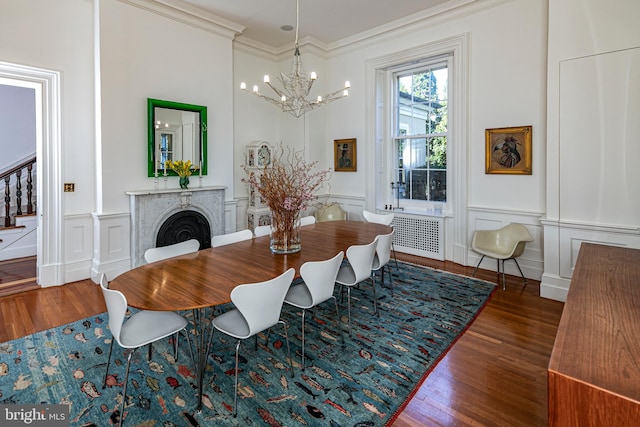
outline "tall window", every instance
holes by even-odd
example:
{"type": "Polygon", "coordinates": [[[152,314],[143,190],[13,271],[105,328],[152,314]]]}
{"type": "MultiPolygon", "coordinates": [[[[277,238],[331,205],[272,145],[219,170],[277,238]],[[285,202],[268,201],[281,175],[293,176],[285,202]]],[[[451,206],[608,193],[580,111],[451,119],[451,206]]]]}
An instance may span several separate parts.
{"type": "Polygon", "coordinates": [[[405,205],[424,205],[430,202],[435,205],[447,202],[447,181],[448,103],[448,72],[449,68],[447,60],[440,58],[438,62],[423,63],[393,72],[393,102],[394,128],[392,138],[393,145],[394,197],[399,199],[405,205]]]}

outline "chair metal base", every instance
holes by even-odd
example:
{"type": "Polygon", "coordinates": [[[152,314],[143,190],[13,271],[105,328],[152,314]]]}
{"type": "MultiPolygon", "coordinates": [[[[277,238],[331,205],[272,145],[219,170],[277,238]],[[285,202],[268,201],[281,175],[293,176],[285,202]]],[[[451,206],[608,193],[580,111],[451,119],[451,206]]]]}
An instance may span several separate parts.
{"type": "MultiPolygon", "coordinates": [[[[305,369],[305,314],[308,309],[302,309],[302,324],[301,328],[302,332],[302,355],[301,359],[302,371],[306,370],[305,369]]],[[[336,313],[336,322],[337,326],[341,333],[342,345],[344,346],[345,341],[344,338],[344,334],[342,329],[338,305],[335,296],[331,296],[334,302],[336,313]]],[[[311,307],[311,311],[312,309],[315,307],[311,307]]]]}
{"type": "MultiPolygon", "coordinates": [[[[120,414],[119,419],[119,427],[122,427],[126,405],[126,396],[131,359],[133,354],[139,347],[128,349],[127,353],[127,363],[125,377],[123,385],[123,394],[120,414]]],[[[192,360],[192,363],[194,358],[192,351],[190,340],[186,327],[183,331],[176,332],[174,347],[174,357],[177,362],[178,340],[178,334],[184,331],[191,354],[192,360]]],[[[115,338],[112,338],[110,345],[107,364],[103,381],[102,389],[106,389],[106,382],[109,370],[113,347],[115,338]]],[[[150,342],[148,345],[148,361],[151,361],[152,351],[152,346],[150,342]]]]}
{"type": "MultiPolygon", "coordinates": [[[[238,390],[239,350],[242,339],[237,340],[235,355],[235,374],[234,397],[234,402],[233,417],[236,418],[237,416],[237,402],[238,390]]],[[[280,320],[278,323],[282,324],[284,329],[286,345],[287,345],[287,353],[290,364],[291,374],[292,379],[295,375],[294,372],[293,361],[291,356],[288,337],[287,326],[286,322],[280,320]]],[[[257,332],[254,336],[257,338],[257,332]]],[[[213,336],[213,330],[212,333],[213,336]]]]}
{"type": "MultiPolygon", "coordinates": [[[[513,258],[502,259],[504,260],[497,259],[497,270],[498,276],[500,273],[500,263],[502,260],[502,289],[506,291],[506,282],[504,264],[505,260],[513,260],[515,263],[522,277],[524,282],[524,287],[528,284],[527,280],[524,275],[517,261],[517,259],[512,257],[513,258]]],[[[480,260],[474,270],[472,277],[474,277],[481,263],[485,257],[483,254],[480,260]]]]}
{"type": "MultiPolygon", "coordinates": [[[[347,295],[348,317],[348,333],[351,337],[351,288],[356,287],[362,282],[352,285],[346,285],[340,284],[341,286],[342,301],[344,301],[344,296],[343,292],[345,285],[347,288],[347,295]]],[[[375,278],[372,271],[370,279],[372,283],[373,294],[374,308],[374,312],[379,318],[379,313],[377,307],[377,298],[375,288],[375,278]]]]}
{"type": "Polygon", "coordinates": [[[395,248],[393,242],[392,243],[392,254],[395,262],[396,270],[399,270],[397,258],[395,248]]]}

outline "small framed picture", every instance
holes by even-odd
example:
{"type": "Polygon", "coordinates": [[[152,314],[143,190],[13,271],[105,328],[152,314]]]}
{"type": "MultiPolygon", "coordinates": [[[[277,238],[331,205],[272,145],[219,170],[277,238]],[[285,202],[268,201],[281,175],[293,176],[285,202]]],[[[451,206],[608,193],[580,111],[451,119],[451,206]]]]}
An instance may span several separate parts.
{"type": "Polygon", "coordinates": [[[352,172],[357,171],[357,167],[356,138],[350,138],[348,139],[340,139],[334,140],[334,170],[337,172],[352,172]]]}
{"type": "Polygon", "coordinates": [[[485,133],[486,145],[486,174],[513,174],[532,175],[532,126],[517,127],[486,129],[485,133]]]}

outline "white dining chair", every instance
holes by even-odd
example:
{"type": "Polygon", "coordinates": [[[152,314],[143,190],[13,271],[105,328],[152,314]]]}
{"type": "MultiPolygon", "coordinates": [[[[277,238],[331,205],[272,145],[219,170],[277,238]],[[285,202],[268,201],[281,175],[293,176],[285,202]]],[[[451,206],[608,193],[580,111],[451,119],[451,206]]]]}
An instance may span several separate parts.
{"type": "MultiPolygon", "coordinates": [[[[125,321],[125,317],[128,307],[127,299],[120,291],[109,289],[106,274],[101,274],[100,284],[108,314],[108,325],[113,337],[111,341],[105,375],[102,388],[106,388],[106,382],[109,370],[114,341],[121,347],[128,350],[126,371],[123,386],[123,394],[120,413],[119,426],[123,424],[128,378],[132,355],[138,348],[160,340],[181,331],[185,331],[188,323],[184,317],[174,312],[147,310],[138,311],[125,321]]],[[[185,334],[189,340],[189,335],[185,334]]]]}
{"type": "Polygon", "coordinates": [[[147,263],[155,262],[169,258],[190,253],[194,253],[198,251],[200,247],[200,242],[196,239],[191,239],[186,241],[181,242],[166,246],[147,249],[144,254],[144,258],[147,263]]]}
{"type": "Polygon", "coordinates": [[[309,261],[304,263],[300,268],[300,272],[303,282],[290,287],[285,297],[284,302],[292,306],[302,309],[302,333],[301,337],[302,341],[302,371],[305,367],[305,316],[306,310],[314,307],[330,299],[334,299],[338,329],[340,329],[340,317],[337,303],[334,293],[336,277],[344,256],[344,252],[340,251],[335,257],[322,261],[309,261]]]}
{"type": "Polygon", "coordinates": [[[291,376],[294,377],[293,363],[291,358],[286,323],[280,317],[285,296],[292,282],[295,272],[295,268],[290,268],[279,276],[263,282],[239,285],[234,288],[230,295],[232,302],[236,308],[226,312],[212,319],[212,324],[215,329],[238,340],[236,345],[235,362],[234,417],[237,416],[238,370],[239,349],[241,341],[249,338],[280,323],[283,325],[287,347],[287,356],[290,362],[291,376]]]}
{"type": "Polygon", "coordinates": [[[308,215],[310,216],[305,216],[300,218],[300,225],[302,226],[311,225],[316,223],[316,219],[314,216],[308,215]]]}
{"type": "Polygon", "coordinates": [[[211,244],[212,247],[217,247],[246,240],[249,240],[253,238],[253,233],[248,229],[238,231],[229,233],[221,235],[217,235],[212,237],[211,244]]]}
{"type": "MultiPolygon", "coordinates": [[[[390,226],[396,216],[393,212],[382,214],[375,213],[367,210],[363,210],[363,216],[367,222],[383,224],[384,225],[390,226]]],[[[392,240],[391,247],[391,251],[393,255],[395,263],[396,269],[398,269],[398,264],[394,246],[393,242],[392,240]]]]}
{"type": "Polygon", "coordinates": [[[263,226],[258,226],[254,228],[254,233],[255,237],[259,237],[267,235],[269,235],[271,231],[271,226],[269,225],[261,225],[263,226]]]}
{"type": "Polygon", "coordinates": [[[390,260],[393,239],[395,234],[395,230],[393,230],[389,233],[384,235],[378,235],[376,239],[377,242],[376,249],[372,265],[372,270],[374,279],[377,271],[380,271],[381,280],[380,281],[380,286],[384,287],[385,268],[388,270],[389,282],[392,296],[393,294],[393,278],[388,264],[390,260]]]}
{"type": "Polygon", "coordinates": [[[362,245],[353,245],[348,248],[346,252],[348,263],[340,267],[335,282],[341,285],[341,293],[344,287],[347,287],[348,304],[348,317],[349,335],[351,328],[351,288],[368,279],[371,279],[373,291],[374,305],[374,311],[377,315],[377,300],[375,290],[375,282],[372,278],[372,267],[377,245],[377,239],[370,243],[362,245]]]}

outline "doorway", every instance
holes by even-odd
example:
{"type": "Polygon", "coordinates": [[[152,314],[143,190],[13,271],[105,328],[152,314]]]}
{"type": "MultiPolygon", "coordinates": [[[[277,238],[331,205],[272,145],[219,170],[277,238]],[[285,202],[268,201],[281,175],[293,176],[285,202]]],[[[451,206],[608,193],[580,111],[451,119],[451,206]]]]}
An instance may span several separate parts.
{"type": "Polygon", "coordinates": [[[34,89],[35,99],[35,111],[36,145],[35,150],[37,159],[36,178],[36,210],[37,220],[36,281],[39,286],[49,286],[62,284],[64,279],[62,259],[63,255],[61,238],[63,229],[62,212],[61,133],[60,106],[60,72],[0,61],[0,84],[34,89]]]}

